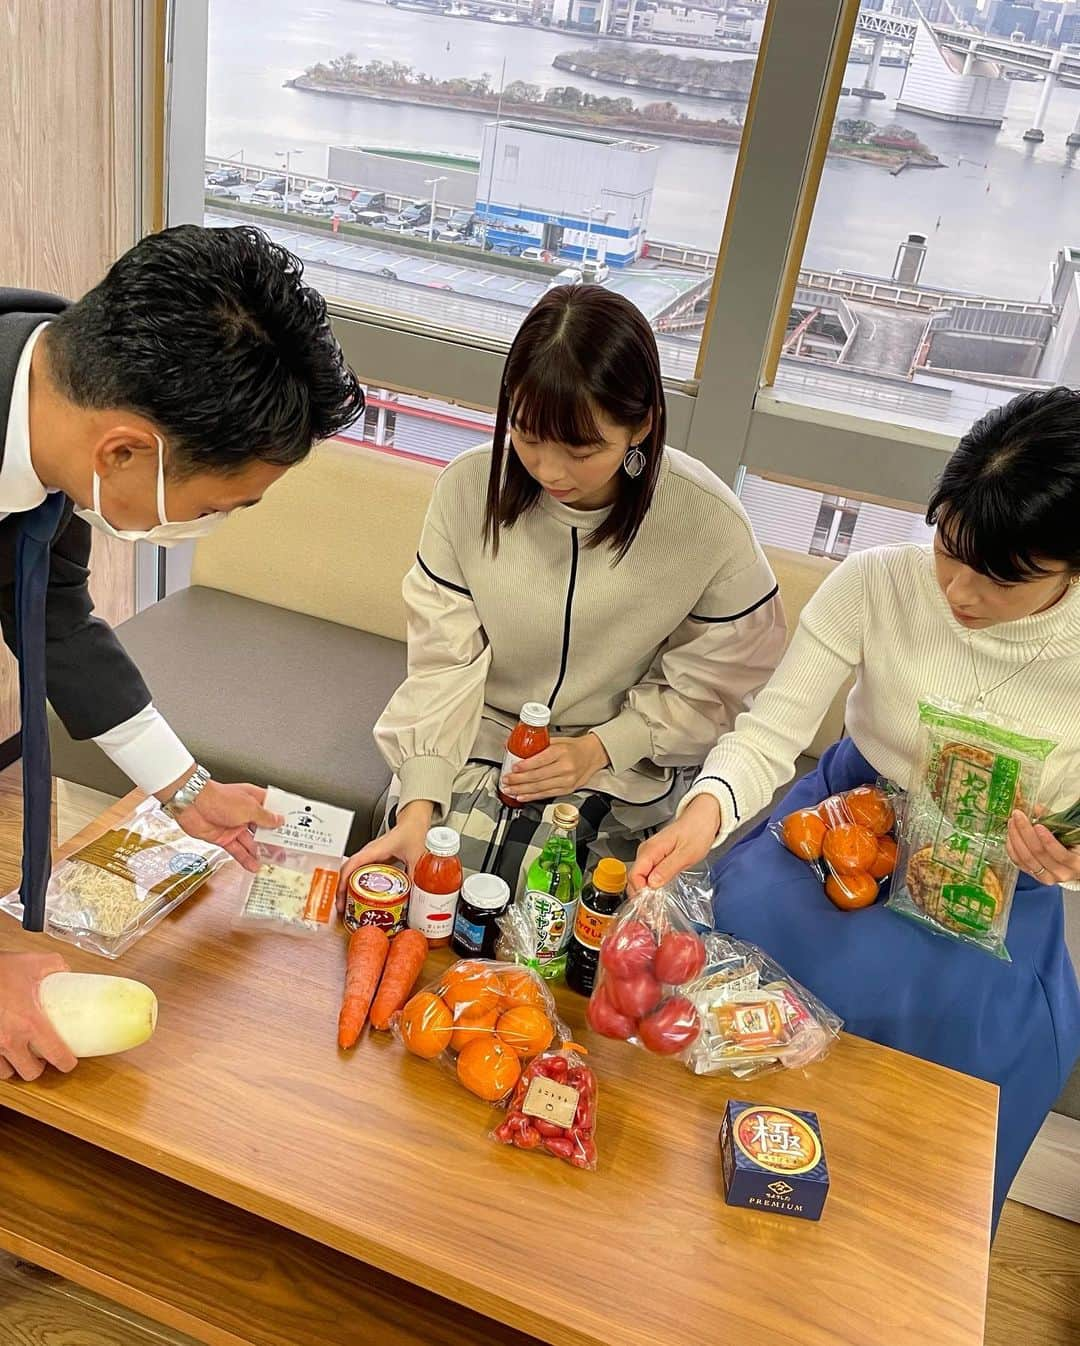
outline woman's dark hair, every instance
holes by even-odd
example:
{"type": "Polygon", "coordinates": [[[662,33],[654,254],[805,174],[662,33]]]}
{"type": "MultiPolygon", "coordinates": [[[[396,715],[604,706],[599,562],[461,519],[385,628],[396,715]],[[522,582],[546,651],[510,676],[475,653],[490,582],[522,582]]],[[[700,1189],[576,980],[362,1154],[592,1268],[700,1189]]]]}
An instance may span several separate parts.
{"type": "Polygon", "coordinates": [[[47,329],[46,348],[50,372],[62,394],[81,408],[134,410],[155,423],[168,438],[171,470],[179,476],[204,469],[229,472],[256,460],[290,466],[305,458],[315,441],[327,438],[351,423],[364,409],[364,395],[333,334],[322,295],[302,281],[303,264],[254,226],[211,229],[185,224],[145,238],[115,262],[99,285],[63,312],[47,329]]]}
{"type": "Polygon", "coordinates": [[[1045,562],[1062,562],[1070,572],[1080,572],[1080,393],[1064,387],[1024,394],[983,416],[964,436],[945,467],[927,508],[927,523],[939,527],[940,540],[949,554],[970,568],[1002,584],[1021,582],[1051,574],[1045,562]]]}
{"type": "Polygon", "coordinates": [[[611,545],[618,563],[629,548],[650,505],[660,468],[666,435],[666,409],[658,351],[653,333],[643,314],[623,296],[596,285],[574,285],[554,287],[534,307],[519,330],[505,363],[497,410],[485,519],[485,539],[497,553],[500,528],[511,527],[538,502],[542,488],[526,471],[508,441],[511,427],[538,439],[579,447],[597,444],[603,437],[595,419],[597,410],[621,426],[634,429],[651,419],[651,426],[640,447],[646,458],[646,469],[635,479],[620,471],[617,500],[604,522],[589,535],[588,546],[611,545]]]}

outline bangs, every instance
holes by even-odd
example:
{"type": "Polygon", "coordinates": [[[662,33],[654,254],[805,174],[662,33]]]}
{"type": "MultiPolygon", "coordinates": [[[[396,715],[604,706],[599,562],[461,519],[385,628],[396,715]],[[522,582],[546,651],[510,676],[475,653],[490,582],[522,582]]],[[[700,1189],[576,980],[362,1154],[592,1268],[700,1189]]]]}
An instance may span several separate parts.
{"type": "Polygon", "coordinates": [[[535,361],[510,393],[509,426],[534,439],[582,448],[606,442],[597,421],[594,407],[583,391],[580,379],[567,378],[555,360],[550,358],[535,361]]]}
{"type": "Polygon", "coordinates": [[[1000,584],[1018,584],[1045,577],[1053,573],[1036,558],[1045,554],[1037,539],[1029,536],[1021,510],[1001,502],[1002,508],[993,508],[990,499],[961,503],[935,498],[931,502],[926,518],[928,524],[937,528],[941,546],[947,555],[972,570],[1000,584]]]}

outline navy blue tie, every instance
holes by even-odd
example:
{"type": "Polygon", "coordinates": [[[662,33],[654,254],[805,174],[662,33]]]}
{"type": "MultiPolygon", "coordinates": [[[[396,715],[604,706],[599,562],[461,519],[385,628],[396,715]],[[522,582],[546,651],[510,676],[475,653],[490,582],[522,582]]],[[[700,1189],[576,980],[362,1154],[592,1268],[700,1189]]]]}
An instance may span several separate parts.
{"type": "Polygon", "coordinates": [[[51,833],[52,779],[46,705],[46,599],[49,581],[51,546],[67,502],[63,492],[51,493],[40,506],[19,516],[20,529],[16,547],[15,585],[16,593],[16,648],[20,677],[23,802],[22,904],[24,929],[36,932],[43,930],[46,892],[51,870],[51,833]]]}

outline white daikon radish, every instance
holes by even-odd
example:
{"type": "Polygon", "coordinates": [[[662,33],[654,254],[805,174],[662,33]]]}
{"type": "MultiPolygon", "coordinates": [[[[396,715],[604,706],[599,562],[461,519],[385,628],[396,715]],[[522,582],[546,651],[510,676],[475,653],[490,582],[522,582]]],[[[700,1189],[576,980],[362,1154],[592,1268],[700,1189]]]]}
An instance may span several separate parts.
{"type": "Polygon", "coordinates": [[[143,983],[117,976],[60,972],[45,977],[38,988],[41,1006],[61,1038],[75,1057],[84,1058],[110,1055],[130,1050],[146,1042],[155,1031],[158,1005],[154,992],[143,983]]]}

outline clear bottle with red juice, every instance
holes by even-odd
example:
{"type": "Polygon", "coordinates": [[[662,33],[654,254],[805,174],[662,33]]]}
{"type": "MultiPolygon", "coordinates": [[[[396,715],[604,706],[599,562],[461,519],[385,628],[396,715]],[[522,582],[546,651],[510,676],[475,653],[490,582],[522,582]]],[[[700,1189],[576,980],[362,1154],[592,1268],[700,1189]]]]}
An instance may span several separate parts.
{"type": "Polygon", "coordinates": [[[433,827],[427,834],[425,852],[414,868],[408,915],[409,926],[425,935],[431,948],[449,945],[453,930],[454,918],[463,881],[463,869],[459,858],[460,836],[453,828],[433,827]]]}
{"type": "MultiPolygon", "coordinates": [[[[550,745],[549,725],[552,711],[541,703],[526,703],[521,709],[519,721],[509,736],[500,775],[500,781],[504,780],[518,764],[546,750],[550,745]]],[[[512,796],[500,785],[498,792],[499,799],[506,806],[512,808],[521,807],[521,801],[512,796]]]]}

